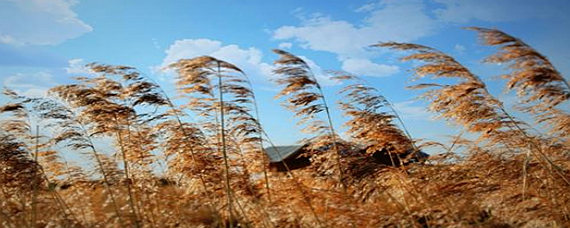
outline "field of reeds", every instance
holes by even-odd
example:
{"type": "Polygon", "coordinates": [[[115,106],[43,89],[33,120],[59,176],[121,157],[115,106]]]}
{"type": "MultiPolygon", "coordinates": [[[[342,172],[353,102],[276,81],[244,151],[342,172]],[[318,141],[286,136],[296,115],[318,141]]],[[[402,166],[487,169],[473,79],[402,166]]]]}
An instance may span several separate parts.
{"type": "Polygon", "coordinates": [[[269,160],[262,148],[274,146],[259,122],[256,98],[246,72],[231,63],[208,56],[180,60],[167,68],[176,71],[180,96],[176,102],[151,78],[132,67],[94,63],[87,65],[96,76],[76,78],[74,84],[55,86],[44,98],[28,98],[6,88],[4,94],[12,99],[0,107],[3,118],[0,135],[0,227],[313,227],[570,227],[570,85],[546,57],[519,39],[495,29],[468,28],[478,33],[482,44],[498,48],[485,62],[506,65],[508,73],[501,77],[507,91],[515,91],[521,104],[513,110],[489,92],[485,82],[449,55],[428,46],[396,42],[371,44],[371,48],[392,49],[406,55],[400,60],[412,62],[411,76],[416,80],[410,88],[423,91],[421,98],[429,102],[429,110],[463,132],[447,143],[414,139],[408,132],[403,118],[375,87],[358,76],[331,70],[330,75],[343,83],[339,101],[326,99],[321,86],[305,61],[291,53],[276,49],[275,72],[280,90],[275,99],[293,112],[304,131],[312,136],[307,142],[311,164],[307,167],[293,170],[285,162],[286,172],[277,172],[269,167],[269,160]],[[331,111],[341,112],[349,119],[345,124],[351,137],[344,140],[333,126],[331,111]],[[437,152],[426,159],[417,155],[428,147],[437,152]],[[90,162],[77,165],[74,159],[65,156],[70,153],[90,162]],[[377,161],[378,153],[391,159],[388,164],[377,161]],[[516,117],[522,114],[535,118],[532,123],[516,117]],[[112,148],[113,154],[103,153],[101,147],[112,148]],[[340,110],[331,110],[332,102],[338,102],[340,110]]]}

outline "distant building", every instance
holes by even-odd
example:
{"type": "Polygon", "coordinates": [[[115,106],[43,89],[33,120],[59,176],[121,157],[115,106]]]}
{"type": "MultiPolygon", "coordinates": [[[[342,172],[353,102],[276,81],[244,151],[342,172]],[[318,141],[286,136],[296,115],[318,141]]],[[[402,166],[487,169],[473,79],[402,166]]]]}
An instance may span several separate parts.
{"type": "MultiPolygon", "coordinates": [[[[269,167],[274,170],[280,172],[286,172],[288,167],[291,170],[303,168],[311,165],[310,155],[312,154],[308,144],[303,144],[301,145],[293,145],[269,147],[265,148],[264,150],[269,159],[269,167]]],[[[389,166],[400,166],[400,164],[404,164],[404,165],[425,160],[429,155],[421,151],[412,155],[412,151],[402,154],[390,154],[387,149],[378,150],[372,153],[366,153],[366,149],[354,150],[348,150],[346,146],[341,146],[341,156],[367,156],[364,154],[371,154],[376,163],[389,166]]],[[[329,151],[330,147],[324,147],[318,151],[329,151]]]]}
{"type": "Polygon", "coordinates": [[[292,170],[302,168],[310,165],[310,158],[308,155],[307,144],[303,145],[299,145],[279,146],[265,148],[264,150],[266,154],[269,158],[269,166],[277,171],[282,172],[287,171],[287,167],[292,170]]]}
{"type": "MultiPolygon", "coordinates": [[[[419,162],[423,161],[429,157],[427,153],[420,151],[414,154],[412,150],[405,153],[398,154],[394,153],[390,153],[389,149],[383,148],[384,149],[374,151],[373,153],[368,152],[368,154],[372,154],[372,158],[373,157],[377,163],[392,166],[398,167],[402,164],[405,165],[411,163],[419,162]]],[[[363,154],[368,148],[362,150],[363,154]]]]}

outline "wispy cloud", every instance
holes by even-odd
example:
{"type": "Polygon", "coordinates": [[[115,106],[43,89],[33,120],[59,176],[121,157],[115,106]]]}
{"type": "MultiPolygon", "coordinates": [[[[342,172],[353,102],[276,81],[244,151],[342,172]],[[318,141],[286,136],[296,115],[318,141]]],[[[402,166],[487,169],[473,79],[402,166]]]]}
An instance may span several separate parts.
{"type": "Polygon", "coordinates": [[[45,96],[48,89],[56,84],[53,79],[53,77],[49,72],[41,71],[36,73],[26,74],[20,73],[12,75],[6,78],[2,83],[5,87],[16,91],[23,95],[31,97],[41,97],[45,96]]]}
{"type": "MultiPolygon", "coordinates": [[[[166,56],[160,65],[153,67],[155,72],[162,72],[162,80],[168,80],[172,72],[165,72],[160,70],[181,59],[190,58],[206,55],[214,57],[237,65],[255,80],[259,83],[268,84],[275,76],[273,73],[274,66],[272,64],[262,61],[263,52],[254,47],[245,48],[232,44],[225,45],[220,41],[208,39],[184,39],[175,41],[165,52],[166,56]]],[[[336,85],[337,83],[328,76],[321,67],[312,60],[304,56],[299,56],[306,61],[319,81],[324,85],[336,85]]]]}
{"type": "MultiPolygon", "coordinates": [[[[389,41],[410,42],[438,33],[444,28],[452,25],[463,24],[474,21],[499,22],[538,18],[566,18],[570,17],[562,6],[567,5],[563,0],[553,0],[547,4],[543,2],[524,0],[432,0],[440,4],[435,6],[430,0],[380,0],[367,3],[357,8],[355,12],[363,14],[363,18],[359,21],[336,20],[330,16],[317,13],[309,13],[310,16],[299,16],[302,12],[295,12],[296,17],[301,20],[299,25],[290,25],[282,26],[274,30],[273,38],[277,40],[292,41],[303,48],[318,51],[323,51],[336,54],[346,70],[351,68],[353,73],[357,73],[365,75],[374,72],[378,74],[381,69],[395,69],[389,66],[379,67],[366,62],[376,56],[377,52],[370,51],[367,47],[373,43],[389,41]],[[351,67],[357,64],[368,69],[351,67]],[[354,59],[358,59],[357,63],[354,59]]],[[[460,54],[465,50],[465,46],[456,45],[454,50],[460,54]]]]}
{"type": "Polygon", "coordinates": [[[318,14],[302,21],[300,26],[282,26],[274,31],[273,38],[279,40],[294,40],[302,45],[302,47],[309,49],[334,53],[338,55],[340,59],[345,59],[351,57],[363,57],[371,55],[365,48],[379,41],[411,41],[433,33],[437,28],[435,19],[428,16],[424,4],[421,0],[412,0],[404,1],[388,0],[377,3],[364,5],[359,12],[365,12],[368,14],[358,23],[353,23],[342,20],[334,20],[329,17],[318,14]]]}
{"type": "MultiPolygon", "coordinates": [[[[160,65],[154,67],[155,72],[160,72],[161,69],[181,59],[193,58],[198,56],[207,55],[235,64],[244,70],[247,74],[264,78],[270,78],[272,74],[272,66],[269,64],[262,61],[262,52],[256,48],[253,47],[245,48],[233,44],[225,45],[220,41],[207,39],[184,39],[176,41],[172,44],[165,51],[166,56],[160,65]]],[[[163,74],[163,80],[169,75],[167,74],[163,74]]]]}
{"type": "Polygon", "coordinates": [[[466,47],[465,46],[460,44],[456,44],[454,47],[455,52],[459,53],[457,54],[462,54],[466,51],[466,47]]]}
{"type": "Polygon", "coordinates": [[[86,63],[83,59],[79,58],[80,59],[72,59],[68,61],[69,66],[65,68],[66,72],[69,74],[77,74],[88,75],[93,74],[93,71],[87,67],[86,68],[86,63]]]}
{"type": "Polygon", "coordinates": [[[399,68],[398,66],[382,64],[377,64],[367,59],[361,59],[351,58],[343,61],[341,68],[346,71],[358,75],[378,77],[383,77],[392,75],[399,72],[399,68]]]}
{"type": "Polygon", "coordinates": [[[399,102],[393,104],[394,108],[399,115],[401,115],[404,120],[432,120],[433,118],[433,114],[428,111],[425,105],[417,104],[416,105],[417,101],[413,100],[409,101],[399,102]]]}
{"type": "Polygon", "coordinates": [[[70,8],[79,2],[75,1],[65,0],[4,0],[0,12],[0,42],[8,44],[19,45],[55,45],[63,42],[69,39],[75,38],[93,30],[93,28],[78,18],[77,14],[70,8]],[[16,21],[18,26],[13,26],[16,21]]]}
{"type": "Polygon", "coordinates": [[[370,59],[376,55],[377,51],[371,51],[367,46],[382,41],[411,41],[434,33],[437,29],[437,20],[427,15],[426,7],[421,0],[398,1],[394,0],[385,0],[364,5],[355,11],[366,14],[360,22],[354,23],[342,20],[336,20],[321,14],[314,14],[310,17],[301,17],[301,25],[295,26],[288,25],[276,29],[273,34],[273,38],[279,40],[292,40],[298,43],[301,48],[334,53],[342,63],[342,69],[355,74],[367,76],[387,76],[399,72],[398,66],[373,63],[370,59]]]}
{"type": "Polygon", "coordinates": [[[281,43],[277,46],[281,49],[290,49],[293,45],[292,43],[288,42],[284,42],[282,43],[281,43]]]}

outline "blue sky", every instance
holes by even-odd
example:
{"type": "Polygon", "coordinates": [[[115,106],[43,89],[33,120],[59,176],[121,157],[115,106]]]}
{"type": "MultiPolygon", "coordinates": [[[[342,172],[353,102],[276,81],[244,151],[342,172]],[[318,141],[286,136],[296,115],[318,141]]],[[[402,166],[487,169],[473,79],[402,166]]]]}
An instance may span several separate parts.
{"type": "MultiPolygon", "coordinates": [[[[99,0],[0,0],[0,84],[31,96],[42,96],[50,86],[71,82],[70,77],[88,73],[82,66],[90,62],[127,65],[136,67],[156,79],[171,95],[175,95],[172,73],[159,70],[164,66],[178,59],[209,55],[234,63],[247,72],[252,79],[260,104],[261,120],[272,138],[279,144],[289,144],[304,137],[294,125],[295,119],[273,98],[278,89],[269,79],[276,77],[271,74],[272,63],[276,58],[270,49],[281,48],[303,57],[313,66],[325,88],[329,101],[337,101],[336,92],[340,87],[327,79],[321,70],[345,70],[364,77],[379,89],[397,108],[414,137],[440,141],[447,135],[456,134],[460,128],[448,127],[444,122],[433,120],[422,102],[413,100],[420,92],[406,90],[405,86],[410,85],[409,66],[401,64],[397,59],[400,54],[366,47],[379,41],[413,42],[432,46],[451,54],[488,82],[493,91],[508,104],[514,104],[513,95],[500,93],[503,83],[492,78],[505,72],[500,67],[479,63],[495,49],[478,45],[475,33],[461,29],[466,26],[476,26],[498,28],[524,40],[548,56],[567,78],[570,73],[570,0],[413,0],[347,1],[333,0],[325,1],[275,0],[271,1],[251,0],[244,1],[216,0],[203,1],[99,0]]],[[[335,124],[340,126],[345,121],[333,107],[335,124]]],[[[8,101],[0,96],[0,104],[8,101]]]]}

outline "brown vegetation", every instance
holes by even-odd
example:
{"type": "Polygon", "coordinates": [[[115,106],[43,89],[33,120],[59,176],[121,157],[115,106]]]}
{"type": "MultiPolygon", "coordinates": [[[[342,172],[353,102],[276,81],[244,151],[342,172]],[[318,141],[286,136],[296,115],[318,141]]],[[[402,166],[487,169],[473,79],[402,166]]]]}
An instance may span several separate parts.
{"type": "Polygon", "coordinates": [[[340,92],[340,109],[347,118],[348,139],[341,139],[333,127],[331,110],[321,86],[303,59],[285,51],[275,50],[279,57],[274,73],[280,77],[275,82],[284,88],[277,95],[294,114],[312,137],[306,141],[311,163],[308,167],[292,170],[283,162],[286,172],[268,171],[269,161],[263,150],[264,144],[274,145],[259,122],[255,97],[248,77],[238,66],[209,56],[181,60],[169,66],[178,73],[177,85],[185,104],[177,106],[156,83],[134,68],[93,63],[88,66],[96,76],[76,78],[76,83],[54,87],[45,98],[28,98],[10,90],[4,92],[12,101],[0,107],[0,114],[7,118],[0,125],[0,227],[569,227],[570,221],[570,113],[562,108],[570,98],[570,85],[547,58],[524,42],[498,30],[470,28],[478,32],[485,45],[499,46],[500,50],[485,61],[507,65],[506,88],[517,92],[522,104],[518,110],[529,113],[535,118],[537,125],[525,123],[489,91],[484,81],[452,57],[438,50],[423,45],[391,42],[372,45],[404,51],[403,61],[414,61],[414,78],[423,82],[410,87],[425,91],[421,97],[429,102],[429,109],[443,119],[476,136],[473,140],[457,135],[449,145],[438,142],[421,142],[410,135],[397,111],[373,86],[356,76],[341,72],[331,72],[332,76],[346,85],[340,92]],[[426,146],[437,146],[441,152],[424,161],[419,155],[426,146]],[[74,165],[66,153],[74,153],[90,161],[90,165],[74,165]],[[549,134],[536,133],[532,126],[545,129],[549,134]],[[378,156],[389,158],[391,165],[380,162],[378,156]]]}

